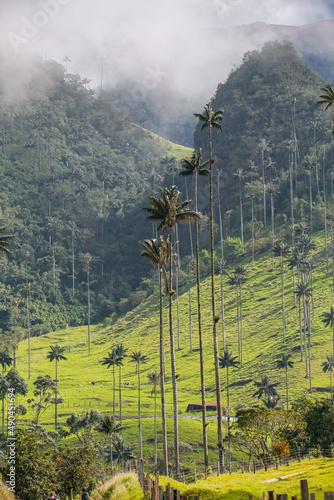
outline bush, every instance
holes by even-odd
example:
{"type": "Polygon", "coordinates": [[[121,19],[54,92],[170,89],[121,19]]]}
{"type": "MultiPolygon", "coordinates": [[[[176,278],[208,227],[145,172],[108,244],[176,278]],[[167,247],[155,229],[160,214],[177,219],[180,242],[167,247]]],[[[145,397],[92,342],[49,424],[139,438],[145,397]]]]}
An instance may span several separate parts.
{"type": "Polygon", "coordinates": [[[240,238],[236,238],[228,237],[224,240],[224,257],[228,262],[232,262],[235,261],[243,254],[244,250],[244,246],[240,238]]]}

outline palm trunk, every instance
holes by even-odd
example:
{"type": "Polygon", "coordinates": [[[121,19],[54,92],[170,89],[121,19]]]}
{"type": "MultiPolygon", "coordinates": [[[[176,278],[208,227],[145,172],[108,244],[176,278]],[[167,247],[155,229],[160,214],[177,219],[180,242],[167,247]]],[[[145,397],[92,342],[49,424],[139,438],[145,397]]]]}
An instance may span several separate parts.
{"type": "Polygon", "coordinates": [[[239,306],[239,290],[237,286],[237,295],[236,299],[237,305],[237,322],[238,340],[238,360],[240,364],[241,362],[241,355],[240,336],[240,325],[239,306]]]}
{"type": "Polygon", "coordinates": [[[58,386],[57,371],[57,361],[56,359],[56,363],[55,380],[56,384],[55,393],[55,432],[57,432],[57,407],[58,393],[57,384],[58,386]]]}
{"type": "Polygon", "coordinates": [[[303,297],[303,304],[304,322],[304,341],[305,353],[306,371],[306,377],[307,379],[309,375],[308,372],[308,362],[307,343],[306,336],[307,320],[306,303],[304,295],[303,297]]]}
{"type": "Polygon", "coordinates": [[[214,357],[215,369],[216,398],[217,404],[217,427],[220,471],[223,467],[223,443],[222,420],[221,391],[219,367],[219,352],[217,330],[216,324],[217,320],[215,306],[215,294],[214,271],[215,273],[214,264],[214,228],[213,205],[213,177],[212,168],[213,164],[212,147],[212,128],[210,124],[209,129],[209,138],[210,160],[210,222],[211,244],[211,286],[212,308],[213,330],[214,357]]]}
{"type": "MultiPolygon", "coordinates": [[[[193,245],[193,241],[192,232],[191,222],[189,220],[189,232],[190,244],[191,256],[194,257],[193,245]]],[[[185,181],[186,197],[187,201],[189,199],[188,192],[188,188],[187,177],[185,177],[185,181]]]]}
{"type": "Polygon", "coordinates": [[[286,392],[287,406],[287,410],[289,409],[289,405],[288,390],[288,370],[286,365],[286,392]]]}
{"type": "Polygon", "coordinates": [[[310,212],[310,226],[312,232],[313,226],[313,208],[312,189],[312,174],[311,169],[310,167],[309,178],[309,194],[310,212]]]}
{"type": "Polygon", "coordinates": [[[72,292],[73,298],[75,295],[75,261],[74,242],[74,231],[72,231],[72,239],[71,243],[72,249],[72,292]]]}
{"type": "Polygon", "coordinates": [[[243,221],[243,207],[242,202],[241,185],[241,181],[239,181],[239,197],[240,211],[240,215],[241,233],[241,240],[243,244],[244,242],[244,238],[243,221]]]}
{"type": "Polygon", "coordinates": [[[161,398],[162,425],[163,441],[163,455],[164,471],[166,476],[168,476],[168,462],[167,439],[166,412],[165,389],[165,365],[164,342],[163,319],[163,312],[162,277],[162,269],[160,266],[159,271],[159,282],[160,304],[160,376],[161,398]]]}
{"type": "Polygon", "coordinates": [[[87,298],[88,316],[88,352],[90,356],[90,288],[89,269],[89,260],[87,263],[87,298]]]}
{"type": "MultiPolygon", "coordinates": [[[[274,213],[274,201],[273,192],[271,192],[271,224],[272,242],[272,248],[274,248],[275,232],[274,213]]],[[[272,269],[274,269],[274,256],[272,252],[272,269]]]]}
{"type": "Polygon", "coordinates": [[[255,246],[255,242],[254,219],[254,199],[252,195],[252,203],[251,212],[252,221],[251,219],[252,229],[252,262],[254,262],[255,246]]]}
{"type": "MultiPolygon", "coordinates": [[[[5,405],[5,394],[3,395],[2,404],[2,433],[4,436],[4,423],[5,417],[4,418],[5,409],[4,411],[5,405]]],[[[4,366],[2,366],[2,378],[4,375],[4,366]]]]}
{"type": "Polygon", "coordinates": [[[111,432],[110,437],[110,448],[111,464],[111,469],[113,469],[113,449],[112,440],[113,436],[111,432]]]}
{"type": "Polygon", "coordinates": [[[140,388],[141,390],[140,383],[140,363],[138,363],[138,408],[139,426],[139,430],[140,450],[140,457],[143,458],[142,447],[142,436],[141,417],[141,403],[140,399],[141,393],[140,388]]]}
{"type": "MultiPolygon", "coordinates": [[[[290,188],[290,199],[291,217],[291,221],[292,231],[291,235],[292,241],[292,246],[294,246],[294,209],[293,188],[293,178],[292,163],[293,161],[290,154],[289,155],[289,168],[290,188]]],[[[296,303],[295,284],[295,271],[293,267],[293,282],[294,302],[294,307],[296,307],[296,303]]]]}
{"type": "Polygon", "coordinates": [[[121,385],[121,365],[119,365],[119,399],[120,417],[120,423],[122,426],[122,406],[121,385]]]}
{"type": "Polygon", "coordinates": [[[286,326],[285,315],[285,307],[284,288],[284,268],[283,257],[281,254],[281,278],[282,296],[282,305],[283,323],[283,344],[285,344],[285,330],[286,326]]]}
{"type": "MultiPolygon", "coordinates": [[[[199,339],[200,359],[200,365],[201,387],[202,411],[202,423],[203,437],[204,459],[205,477],[207,477],[208,461],[208,449],[207,436],[206,413],[206,406],[205,383],[204,360],[203,346],[202,331],[201,310],[200,289],[200,277],[199,254],[199,238],[198,219],[195,220],[196,242],[196,267],[197,289],[198,324],[199,339]]],[[[195,172],[195,211],[198,212],[197,191],[197,175],[195,172]]]]}
{"type": "Polygon", "coordinates": [[[191,307],[191,287],[190,272],[190,268],[189,270],[189,331],[190,349],[190,353],[192,353],[192,328],[191,307]]]}
{"type": "Polygon", "coordinates": [[[333,402],[332,387],[332,371],[330,368],[330,390],[331,398],[331,402],[333,402]]]}
{"type": "MultiPolygon", "coordinates": [[[[230,437],[230,412],[229,393],[229,378],[228,365],[227,368],[227,398],[228,416],[227,414],[228,422],[228,437],[230,437]]],[[[229,471],[231,474],[231,452],[230,439],[228,442],[229,460],[229,471]]]]}
{"type": "Polygon", "coordinates": [[[240,284],[240,292],[239,296],[240,302],[240,345],[241,361],[241,365],[242,367],[243,359],[243,325],[242,320],[243,322],[242,311],[242,289],[240,284]]]}
{"type": "Polygon", "coordinates": [[[113,366],[113,416],[115,417],[115,389],[116,391],[115,382],[115,363],[113,366]]]}
{"type": "Polygon", "coordinates": [[[264,223],[264,227],[266,227],[266,193],[265,176],[264,157],[264,151],[262,151],[262,170],[263,188],[263,211],[264,223]]]}
{"type": "Polygon", "coordinates": [[[170,246],[170,272],[169,295],[169,313],[170,335],[171,366],[173,393],[174,426],[174,442],[175,464],[175,473],[177,481],[180,477],[180,468],[179,445],[178,415],[177,385],[176,373],[175,350],[174,342],[173,321],[173,313],[172,286],[173,282],[172,263],[172,230],[170,234],[171,239],[170,246]]]}
{"type": "MultiPolygon", "coordinates": [[[[219,217],[220,237],[221,249],[221,253],[222,265],[224,261],[224,255],[223,232],[223,227],[222,220],[221,203],[220,194],[219,177],[218,179],[218,197],[219,217]]],[[[225,349],[225,321],[224,292],[223,273],[221,270],[221,303],[222,325],[223,345],[223,349],[225,349]]]]}
{"type": "Polygon", "coordinates": [[[310,387],[310,391],[312,391],[312,384],[311,365],[311,315],[310,304],[307,304],[308,319],[307,323],[308,327],[308,346],[309,366],[309,375],[310,387]]]}
{"type": "Polygon", "coordinates": [[[327,216],[327,200],[326,189],[325,168],[325,161],[323,164],[323,180],[324,200],[324,216],[325,236],[325,249],[326,269],[326,273],[328,277],[328,242],[327,244],[328,237],[327,216]]]}
{"type": "Polygon", "coordinates": [[[157,464],[157,387],[155,384],[154,389],[154,396],[155,400],[154,405],[154,428],[155,442],[154,455],[155,473],[158,469],[157,464]]]}
{"type": "Polygon", "coordinates": [[[30,319],[30,310],[31,290],[31,286],[29,282],[28,286],[27,303],[27,317],[28,337],[28,377],[30,380],[31,374],[31,345],[30,338],[31,334],[30,319]]]}

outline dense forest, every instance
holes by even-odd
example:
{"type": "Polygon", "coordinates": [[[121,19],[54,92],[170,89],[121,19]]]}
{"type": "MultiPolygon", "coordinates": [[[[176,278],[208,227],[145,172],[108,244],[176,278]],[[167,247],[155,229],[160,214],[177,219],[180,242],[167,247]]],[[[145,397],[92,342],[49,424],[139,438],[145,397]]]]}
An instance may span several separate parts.
{"type": "MultiPolygon", "coordinates": [[[[16,325],[26,328],[27,304],[30,308],[32,335],[39,335],[50,330],[87,322],[87,282],[89,278],[92,323],[108,317],[114,318],[141,302],[152,290],[151,268],[140,258],[138,241],[151,236],[142,208],[148,196],[164,185],[177,184],[186,197],[193,198],[191,185],[178,177],[176,159],[167,157],[162,141],[155,140],[140,127],[133,125],[131,116],[121,110],[105,95],[96,96],[87,79],[68,73],[62,65],[48,61],[33,68],[31,77],[19,97],[9,99],[3,89],[0,102],[0,121],[1,221],[15,237],[11,244],[12,257],[2,261],[0,327],[5,331],[16,325]]],[[[268,43],[262,51],[245,54],[243,65],[231,73],[226,83],[220,84],[212,101],[213,109],[223,108],[223,132],[214,134],[215,174],[219,178],[214,191],[217,229],[219,220],[218,205],[222,211],[224,236],[240,237],[245,241],[253,235],[262,243],[269,234],[265,227],[273,213],[276,224],[282,225],[290,219],[289,170],[293,176],[296,220],[309,219],[311,206],[314,224],[323,224],[323,183],[331,189],[330,121],[315,105],[320,88],[325,84],[297,55],[290,43],[268,43]],[[243,205],[244,228],[240,229],[240,209],[243,205]]],[[[199,180],[199,210],[204,214],[200,226],[202,248],[207,249],[209,244],[208,213],[208,186],[206,180],[199,180]]],[[[181,252],[183,256],[191,253],[190,239],[185,226],[180,228],[181,252]]],[[[207,153],[206,135],[195,130],[195,148],[202,147],[204,160],[207,153]]]]}

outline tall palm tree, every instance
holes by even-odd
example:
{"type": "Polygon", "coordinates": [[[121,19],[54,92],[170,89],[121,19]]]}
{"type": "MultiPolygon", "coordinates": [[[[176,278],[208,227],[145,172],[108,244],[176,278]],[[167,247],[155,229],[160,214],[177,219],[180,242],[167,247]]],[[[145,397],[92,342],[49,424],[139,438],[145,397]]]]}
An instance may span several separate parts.
{"type": "Polygon", "coordinates": [[[18,349],[19,341],[17,338],[16,330],[17,322],[19,315],[20,311],[19,309],[20,299],[18,298],[13,297],[11,300],[10,315],[10,320],[12,325],[13,331],[13,344],[12,342],[13,350],[13,366],[15,369],[16,365],[16,350],[18,349]]]}
{"type": "Polygon", "coordinates": [[[223,349],[225,349],[226,340],[225,335],[225,311],[224,290],[224,278],[228,273],[228,265],[227,261],[223,259],[219,259],[217,263],[218,263],[218,267],[220,272],[221,284],[221,301],[222,321],[222,325],[223,345],[223,349]]]}
{"type": "MultiPolygon", "coordinates": [[[[199,338],[200,360],[201,385],[202,407],[203,447],[204,445],[204,455],[205,477],[207,473],[208,461],[207,427],[206,422],[205,389],[204,360],[202,330],[201,306],[200,291],[200,272],[199,249],[199,236],[198,219],[195,220],[196,254],[196,269],[197,291],[198,326],[199,338]]],[[[206,177],[211,173],[206,167],[210,163],[209,161],[203,162],[202,155],[202,149],[198,151],[194,151],[190,160],[186,159],[182,160],[182,165],[184,170],[180,171],[180,176],[185,176],[194,175],[195,207],[195,211],[198,212],[198,176],[206,177]]]]}
{"type": "Polygon", "coordinates": [[[122,389],[121,391],[122,385],[121,370],[123,365],[123,361],[127,355],[126,354],[127,349],[125,349],[123,345],[121,344],[120,344],[116,346],[115,351],[117,358],[116,364],[119,368],[119,398],[120,418],[120,423],[122,426],[122,389]]]}
{"type": "Polygon", "coordinates": [[[237,291],[237,312],[238,334],[238,343],[239,361],[242,366],[243,360],[243,326],[242,303],[242,286],[246,281],[246,277],[247,271],[245,267],[239,265],[235,270],[234,275],[230,276],[228,282],[230,286],[235,286],[237,291]]]}
{"type": "Polygon", "coordinates": [[[154,372],[148,373],[148,378],[153,387],[152,389],[152,393],[150,393],[154,395],[154,426],[155,444],[154,459],[155,471],[157,471],[157,417],[157,388],[160,384],[160,374],[156,371],[154,372]]]}
{"type": "MultiPolygon", "coordinates": [[[[13,359],[8,353],[7,351],[0,351],[0,364],[2,368],[2,376],[4,376],[4,372],[6,371],[6,367],[8,367],[12,365],[13,359]]],[[[4,435],[4,419],[5,421],[4,415],[5,411],[4,410],[4,406],[5,398],[3,398],[2,401],[2,432],[4,435]]]]}
{"type": "Polygon", "coordinates": [[[209,133],[210,172],[210,229],[211,251],[211,294],[212,310],[213,332],[214,356],[216,393],[217,409],[217,427],[219,456],[220,468],[223,469],[223,440],[222,417],[221,394],[219,364],[219,351],[217,331],[217,323],[220,317],[216,315],[215,300],[215,290],[214,275],[215,271],[214,264],[214,224],[213,201],[213,165],[215,161],[213,157],[212,130],[214,129],[222,131],[221,123],[224,112],[220,109],[215,112],[213,110],[210,103],[209,103],[204,106],[204,114],[193,114],[202,124],[201,131],[208,129],[209,133]]]}
{"type": "Polygon", "coordinates": [[[98,431],[103,433],[109,436],[110,448],[110,452],[111,468],[113,468],[113,436],[116,434],[120,433],[123,428],[121,424],[117,422],[114,416],[107,415],[103,415],[99,426],[97,429],[98,431]]]}
{"type": "Polygon", "coordinates": [[[286,381],[286,393],[287,407],[287,411],[289,408],[288,387],[288,368],[293,368],[294,362],[290,361],[291,354],[283,354],[281,358],[282,359],[277,360],[276,363],[276,368],[281,369],[285,369],[286,381]]]}
{"type": "Polygon", "coordinates": [[[229,400],[230,402],[229,395],[229,368],[238,368],[239,366],[239,361],[236,361],[238,357],[233,357],[232,355],[232,351],[230,352],[227,347],[223,352],[219,359],[219,363],[220,367],[224,369],[226,368],[226,377],[227,397],[228,419],[228,433],[230,433],[230,407],[229,400]]]}
{"type": "Polygon", "coordinates": [[[331,326],[332,327],[333,335],[333,357],[334,355],[334,308],[332,305],[329,313],[323,313],[322,316],[322,321],[325,325],[327,328],[327,326],[331,326]]]}
{"type": "Polygon", "coordinates": [[[286,319],[285,316],[285,308],[284,285],[284,259],[285,259],[290,256],[290,251],[288,245],[285,243],[281,241],[274,243],[273,251],[273,255],[276,257],[280,257],[281,263],[281,279],[282,301],[282,306],[283,328],[283,345],[285,342],[286,319]]]}
{"type": "Polygon", "coordinates": [[[142,442],[142,437],[141,416],[141,395],[140,374],[140,365],[148,362],[148,356],[141,353],[141,351],[137,351],[139,352],[133,352],[130,356],[130,361],[135,362],[137,365],[138,381],[138,407],[139,429],[140,450],[140,454],[141,458],[143,457],[142,442]]]}
{"type": "Polygon", "coordinates": [[[236,173],[235,171],[234,178],[237,180],[239,189],[239,202],[240,218],[241,238],[242,243],[244,243],[244,239],[243,218],[243,213],[242,192],[242,183],[244,180],[245,176],[244,172],[242,168],[237,168],[236,173]]]}
{"type": "Polygon", "coordinates": [[[88,352],[90,356],[90,306],[91,308],[90,299],[90,263],[92,259],[92,258],[91,254],[87,253],[83,256],[84,260],[86,269],[87,279],[87,295],[88,321],[88,352]]]}
{"type": "Polygon", "coordinates": [[[296,290],[296,294],[298,298],[303,300],[304,328],[304,341],[305,345],[306,367],[306,377],[309,377],[310,385],[310,391],[312,388],[311,365],[311,316],[310,303],[312,295],[312,291],[310,286],[307,281],[303,281],[297,285],[296,290]],[[308,331],[308,340],[306,343],[306,327],[308,331]],[[308,348],[308,353],[306,352],[308,348]]]}
{"type": "Polygon", "coordinates": [[[268,376],[264,375],[264,377],[263,375],[260,382],[258,382],[254,381],[254,385],[259,389],[253,394],[253,397],[258,397],[258,399],[264,397],[264,403],[268,403],[269,399],[277,396],[277,391],[276,387],[280,384],[276,383],[270,383],[270,380],[268,376]]]}
{"type": "MultiPolygon", "coordinates": [[[[325,93],[319,96],[319,101],[315,104],[319,105],[324,106],[325,110],[326,111],[334,107],[334,87],[330,85],[327,85],[323,88],[321,88],[321,91],[325,93]]],[[[334,129],[333,127],[332,132],[334,135],[334,129]]]]}
{"type": "Polygon", "coordinates": [[[115,383],[115,367],[117,366],[118,356],[115,349],[113,349],[112,352],[109,352],[107,357],[103,358],[104,359],[100,362],[104,365],[107,365],[107,370],[111,365],[113,368],[113,417],[115,417],[115,392],[116,388],[115,383]]]}
{"type": "Polygon", "coordinates": [[[323,362],[322,365],[322,370],[324,373],[328,371],[329,371],[330,375],[330,387],[331,401],[333,402],[332,383],[332,373],[334,369],[334,356],[327,356],[327,361],[323,362]]]}
{"type": "Polygon", "coordinates": [[[263,192],[263,209],[264,227],[266,227],[266,191],[265,172],[265,167],[266,169],[265,160],[265,152],[271,151],[266,140],[265,139],[261,139],[258,145],[259,148],[261,153],[262,176],[263,192]]]}
{"type": "Polygon", "coordinates": [[[189,341],[190,345],[189,348],[189,352],[192,353],[193,352],[192,347],[192,309],[191,284],[192,272],[191,272],[194,265],[194,260],[192,256],[191,255],[189,256],[185,256],[184,260],[187,265],[188,269],[188,274],[189,298],[188,302],[189,302],[188,306],[189,314],[189,341]]]}
{"type": "Polygon", "coordinates": [[[57,415],[58,393],[58,380],[57,375],[58,363],[62,360],[66,360],[68,359],[64,356],[65,348],[58,345],[53,345],[49,346],[50,350],[47,355],[46,357],[48,358],[50,362],[54,361],[56,362],[55,369],[55,424],[55,432],[57,432],[57,415]]]}
{"type": "Polygon", "coordinates": [[[160,345],[160,377],[161,399],[162,424],[163,442],[163,459],[165,475],[168,476],[168,456],[167,435],[166,412],[165,387],[165,361],[164,340],[163,317],[163,273],[165,273],[165,265],[167,264],[169,256],[169,241],[160,236],[160,240],[153,239],[144,241],[141,245],[142,247],[141,256],[145,258],[153,265],[158,267],[159,273],[159,299],[160,313],[159,317],[160,345]]]}
{"type": "Polygon", "coordinates": [[[177,480],[180,475],[179,448],[178,425],[177,379],[176,372],[175,353],[173,323],[173,303],[172,298],[174,293],[173,286],[173,270],[172,261],[173,233],[176,222],[184,222],[193,221],[199,218],[200,213],[188,209],[189,201],[180,202],[181,194],[175,185],[169,189],[164,187],[161,191],[161,199],[150,195],[148,199],[150,206],[143,209],[149,213],[147,220],[157,222],[159,222],[158,229],[163,232],[167,227],[169,230],[170,241],[169,248],[169,265],[170,269],[168,286],[169,302],[170,347],[171,355],[171,366],[173,390],[174,426],[175,466],[177,480]]]}

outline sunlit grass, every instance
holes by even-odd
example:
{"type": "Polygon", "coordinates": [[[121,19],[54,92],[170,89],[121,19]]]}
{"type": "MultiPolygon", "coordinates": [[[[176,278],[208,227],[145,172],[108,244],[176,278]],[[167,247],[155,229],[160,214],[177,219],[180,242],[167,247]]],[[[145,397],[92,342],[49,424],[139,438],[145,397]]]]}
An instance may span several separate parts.
{"type": "MultiPolygon", "coordinates": [[[[141,379],[144,450],[144,459],[152,462],[154,430],[153,421],[154,403],[147,377],[148,372],[159,370],[159,330],[158,297],[157,292],[137,308],[118,320],[113,326],[92,326],[92,349],[89,357],[87,345],[87,327],[70,328],[31,340],[31,359],[32,373],[27,398],[18,398],[20,403],[32,396],[33,382],[41,374],[55,375],[55,365],[46,359],[49,345],[57,343],[62,346],[69,346],[68,359],[59,363],[58,370],[60,396],[65,400],[59,407],[59,420],[64,423],[70,414],[96,408],[103,412],[112,412],[112,369],[107,370],[100,362],[115,345],[123,343],[129,353],[140,350],[149,357],[149,362],[141,367],[142,373],[141,379]]],[[[286,271],[285,280],[287,328],[286,333],[286,345],[282,343],[281,288],[278,261],[273,271],[271,256],[267,254],[258,257],[252,265],[248,256],[244,262],[248,269],[247,283],[243,289],[243,309],[244,361],[243,366],[230,372],[230,396],[232,412],[239,403],[253,404],[254,380],[258,380],[264,374],[268,374],[273,382],[278,382],[283,404],[285,400],[284,372],[275,369],[275,361],[281,353],[291,352],[295,367],[289,371],[289,384],[290,402],[308,394],[309,382],[305,377],[305,364],[300,361],[300,354],[296,350],[299,344],[298,308],[293,307],[292,271],[286,271]],[[244,385],[233,386],[238,381],[244,385]]],[[[321,364],[332,351],[332,333],[330,328],[325,328],[321,320],[321,314],[329,309],[333,302],[332,277],[327,275],[323,258],[323,234],[319,233],[314,236],[319,246],[313,257],[317,266],[314,272],[314,311],[312,319],[312,375],[313,387],[318,387],[328,392],[313,392],[312,398],[329,397],[329,375],[322,372],[321,364]]],[[[178,377],[178,395],[180,418],[188,415],[186,411],[188,403],[201,403],[198,340],[196,318],[196,289],[192,289],[192,303],[193,353],[189,352],[188,292],[185,287],[179,298],[181,350],[175,352],[178,377]]],[[[138,450],[137,376],[135,364],[125,359],[121,377],[128,380],[122,388],[123,414],[128,428],[123,433],[138,450]]],[[[202,284],[203,312],[203,331],[205,355],[206,400],[215,403],[215,394],[210,297],[210,279],[205,279],[202,284]]],[[[194,452],[181,456],[182,467],[192,469],[202,463],[202,439],[201,420],[180,420],[180,440],[191,444],[194,452]]],[[[237,356],[237,333],[235,291],[226,284],[226,343],[237,356]]],[[[171,382],[168,322],[168,311],[166,306],[165,313],[166,364],[166,388],[167,414],[172,417],[172,386],[171,382]]],[[[216,421],[210,420],[208,426],[210,465],[216,468],[217,461],[216,442],[216,421]]],[[[27,340],[20,344],[17,366],[22,376],[27,377],[28,365],[27,340]]],[[[221,370],[222,402],[226,406],[226,373],[221,370]]],[[[41,418],[42,423],[53,423],[53,406],[41,418]]],[[[216,276],[217,310],[220,302],[220,277],[216,276]]],[[[172,443],[172,419],[168,419],[168,440],[172,443]]],[[[218,325],[220,348],[222,349],[221,325],[219,321],[218,325]]],[[[174,332],[177,337],[176,314],[176,301],[174,301],[175,326],[174,332]]],[[[118,389],[118,370],[116,370],[116,383],[118,389]]],[[[120,400],[116,391],[116,402],[120,400]]],[[[161,446],[159,433],[159,454],[161,446]]],[[[158,395],[158,413],[160,408],[158,395]]]]}

